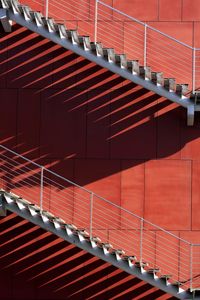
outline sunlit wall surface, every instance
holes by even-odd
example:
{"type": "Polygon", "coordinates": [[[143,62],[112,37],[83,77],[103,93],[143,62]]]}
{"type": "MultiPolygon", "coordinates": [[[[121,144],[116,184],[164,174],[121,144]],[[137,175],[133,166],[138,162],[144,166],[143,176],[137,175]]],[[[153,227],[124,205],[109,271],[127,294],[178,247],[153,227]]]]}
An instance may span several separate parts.
{"type": "MultiPolygon", "coordinates": [[[[1,143],[30,158],[106,198],[167,229],[185,239],[198,243],[200,239],[200,221],[199,214],[200,192],[200,116],[196,114],[194,127],[186,127],[186,111],[165,99],[110,72],[30,32],[14,24],[13,33],[5,34],[1,27],[0,40],[0,90],[1,124],[0,137],[1,143]]],[[[186,43],[200,48],[200,9],[197,0],[142,0],[120,1],[104,1],[113,7],[140,19],[186,43]]],[[[85,13],[82,7],[77,10],[77,15],[66,17],[73,24],[93,22],[93,9],[94,1],[85,1],[85,13]],[[89,17],[81,20],[82,12],[89,17]]],[[[55,19],[65,20],[64,12],[55,7],[56,2],[50,0],[49,13],[56,14],[55,19]]],[[[116,22],[123,27],[124,36],[129,25],[127,20],[116,21],[111,14],[111,23],[116,22]]],[[[45,13],[44,3],[26,1],[26,3],[45,13]]],[[[33,286],[30,280],[30,287],[37,293],[38,282],[33,286]]],[[[17,266],[10,270],[14,278],[18,270],[17,266]]],[[[49,294],[41,299],[59,299],[49,294]]],[[[103,29],[98,34],[103,36],[103,29]]],[[[67,5],[64,1],[59,4],[67,5]]],[[[109,278],[109,271],[105,276],[109,278]]]]}

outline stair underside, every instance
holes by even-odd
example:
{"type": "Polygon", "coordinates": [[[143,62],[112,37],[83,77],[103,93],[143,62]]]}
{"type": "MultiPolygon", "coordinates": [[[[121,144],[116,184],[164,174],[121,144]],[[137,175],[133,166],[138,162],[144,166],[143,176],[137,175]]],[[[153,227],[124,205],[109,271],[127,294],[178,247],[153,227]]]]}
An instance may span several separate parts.
{"type": "Polygon", "coordinates": [[[195,111],[200,111],[200,104],[195,104],[193,100],[184,96],[179,96],[176,92],[165,89],[162,85],[153,83],[151,80],[142,77],[136,74],[114,62],[105,58],[105,56],[99,55],[90,49],[86,49],[80,44],[75,42],[71,39],[63,37],[59,33],[49,29],[49,28],[38,23],[37,19],[27,20],[24,14],[14,11],[17,4],[13,5],[14,1],[9,4],[5,4],[9,7],[6,8],[3,4],[5,0],[1,0],[0,5],[5,8],[0,9],[0,19],[6,32],[11,30],[10,20],[15,22],[20,25],[27,28],[33,32],[34,32],[75,53],[103,67],[108,69],[124,78],[129,80],[145,88],[182,106],[187,109],[187,124],[191,126],[194,124],[194,115],[195,111]]]}
{"type": "MultiPolygon", "coordinates": [[[[121,257],[118,252],[120,250],[115,250],[115,252],[110,252],[107,248],[107,244],[95,242],[91,236],[85,235],[83,229],[79,230],[75,230],[71,228],[72,224],[67,224],[62,220],[45,211],[40,210],[39,207],[11,193],[0,191],[0,216],[6,216],[6,209],[17,214],[21,217],[46,230],[69,242],[109,263],[142,280],[162,290],[167,293],[172,295],[179,299],[194,299],[194,294],[189,291],[186,291],[180,288],[179,284],[175,285],[170,282],[168,277],[158,277],[153,269],[146,269],[140,264],[131,261],[129,258],[123,260],[123,254],[121,257]]],[[[195,295],[195,299],[200,299],[200,296],[195,295]]]]}

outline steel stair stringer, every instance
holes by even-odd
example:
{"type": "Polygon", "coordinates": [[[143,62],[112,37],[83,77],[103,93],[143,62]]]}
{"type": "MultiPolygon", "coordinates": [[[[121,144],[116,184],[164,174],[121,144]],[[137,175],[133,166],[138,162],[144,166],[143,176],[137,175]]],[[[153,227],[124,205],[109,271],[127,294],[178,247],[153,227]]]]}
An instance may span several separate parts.
{"type": "MultiPolygon", "coordinates": [[[[154,92],[159,95],[168,99],[186,108],[187,110],[187,124],[191,127],[194,123],[194,115],[195,111],[200,111],[200,104],[194,103],[196,102],[189,98],[166,89],[160,84],[156,84],[151,80],[142,77],[135,73],[131,72],[125,67],[121,63],[121,65],[115,61],[110,60],[103,55],[99,55],[94,53],[90,48],[85,47],[81,47],[80,43],[66,38],[65,33],[63,34],[61,29],[59,32],[50,29],[51,23],[46,26],[44,26],[38,17],[37,12],[32,12],[35,18],[31,19],[26,18],[26,14],[21,12],[20,9],[15,9],[18,4],[14,0],[9,0],[5,3],[11,2],[11,6],[2,4],[6,0],[1,0],[0,4],[2,8],[0,8],[0,20],[4,28],[8,28],[8,32],[10,27],[9,26],[11,20],[22,26],[42,36],[67,49],[72,51],[77,54],[107,69],[145,88],[154,92]],[[7,18],[7,24],[5,19],[7,18]]],[[[80,39],[84,37],[80,35],[80,39]]],[[[58,26],[60,24],[54,23],[58,26]]],[[[120,57],[117,54],[116,57],[120,57]]]]}
{"type": "Polygon", "coordinates": [[[179,299],[200,299],[200,296],[194,295],[192,292],[181,289],[179,285],[173,284],[169,282],[167,277],[157,277],[153,270],[149,268],[149,272],[137,263],[131,263],[131,259],[121,259],[118,250],[114,254],[106,250],[107,244],[102,243],[101,247],[96,244],[91,236],[84,236],[83,229],[79,231],[74,225],[69,224],[65,224],[62,220],[57,217],[53,219],[53,215],[45,211],[40,210],[39,207],[11,193],[0,191],[0,216],[6,216],[6,209],[14,213],[49,232],[54,234],[70,243],[74,244],[78,247],[101,259],[146,282],[155,287],[160,289],[169,294],[170,294],[179,299]]]}

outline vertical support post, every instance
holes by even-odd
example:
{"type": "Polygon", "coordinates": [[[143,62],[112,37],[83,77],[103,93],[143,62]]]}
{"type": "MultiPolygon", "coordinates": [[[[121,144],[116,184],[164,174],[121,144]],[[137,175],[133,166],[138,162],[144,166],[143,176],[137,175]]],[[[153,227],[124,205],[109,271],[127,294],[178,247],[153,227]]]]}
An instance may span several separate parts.
{"type": "Polygon", "coordinates": [[[142,217],[140,220],[140,263],[142,263],[143,259],[142,261],[143,251],[143,232],[144,224],[144,220],[142,217]]]}
{"type": "Polygon", "coordinates": [[[41,169],[40,184],[40,211],[44,210],[43,209],[43,195],[44,181],[44,168],[42,165],[41,169]]]}
{"type": "Polygon", "coordinates": [[[146,67],[147,63],[147,30],[148,26],[149,25],[145,24],[144,31],[144,67],[146,67]]]}
{"type": "Polygon", "coordinates": [[[94,41],[96,44],[97,40],[97,35],[98,21],[98,0],[95,0],[95,9],[94,24],[94,41]]]}
{"type": "Polygon", "coordinates": [[[190,290],[192,293],[193,289],[193,246],[194,245],[190,244],[190,290]]]}
{"type": "Polygon", "coordinates": [[[90,238],[92,237],[92,233],[93,229],[92,231],[93,223],[93,205],[94,195],[92,192],[90,195],[90,231],[89,229],[90,234],[90,238]]]}
{"type": "Polygon", "coordinates": [[[195,88],[196,84],[196,50],[197,49],[193,48],[193,53],[192,57],[193,55],[192,62],[192,93],[194,94],[196,87],[195,88]]]}
{"type": "Polygon", "coordinates": [[[49,10],[49,0],[45,0],[45,18],[47,19],[48,18],[49,10]]]}

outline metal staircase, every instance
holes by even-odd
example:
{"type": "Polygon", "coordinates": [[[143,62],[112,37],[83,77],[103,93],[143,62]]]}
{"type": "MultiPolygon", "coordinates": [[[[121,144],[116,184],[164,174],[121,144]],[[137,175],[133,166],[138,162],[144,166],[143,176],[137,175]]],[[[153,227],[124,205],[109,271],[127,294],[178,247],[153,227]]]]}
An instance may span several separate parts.
{"type": "MultiPolygon", "coordinates": [[[[131,274],[172,295],[179,299],[194,299],[194,293],[181,289],[181,282],[170,282],[171,275],[164,275],[156,276],[160,269],[149,268],[147,262],[136,261],[138,260],[135,256],[127,256],[123,250],[119,249],[114,249],[111,244],[102,242],[98,237],[91,237],[87,231],[82,228],[80,229],[72,224],[66,224],[66,222],[58,217],[54,216],[53,214],[43,210],[38,206],[12,193],[1,190],[0,193],[0,216],[6,216],[6,210],[8,210],[15,213],[33,223],[67,241],[74,244],[80,248],[83,249],[107,262],[108,262],[130,274],[131,274]]],[[[199,297],[195,297],[195,299],[200,299],[200,295],[199,297]]]]}
{"type": "Polygon", "coordinates": [[[199,257],[200,245],[192,244],[153,224],[117,205],[108,201],[49,170],[5,147],[0,144],[0,216],[5,216],[7,210],[13,212],[46,230],[77,246],[125,271],[174,296],[179,299],[200,299],[199,291],[199,257]],[[155,235],[158,243],[153,244],[152,239],[155,235]],[[111,232],[115,233],[119,231],[117,238],[111,232]],[[64,182],[65,186],[60,183],[64,182]]]}
{"type": "MultiPolygon", "coordinates": [[[[22,174],[15,173],[11,174],[13,166],[9,161],[8,167],[6,165],[10,158],[2,154],[1,159],[3,165],[0,170],[5,173],[2,177],[2,181],[6,187],[2,186],[0,201],[0,215],[5,215],[7,210],[14,212],[32,222],[87,251],[139,278],[147,282],[180,299],[200,299],[198,292],[199,285],[195,281],[198,277],[199,271],[198,267],[199,261],[195,262],[194,255],[190,249],[198,249],[199,245],[195,245],[176,237],[162,229],[127,211],[113,204],[110,210],[110,216],[113,212],[113,207],[121,212],[120,219],[122,224],[123,215],[127,214],[125,219],[129,221],[129,217],[137,219],[137,224],[134,228],[128,226],[127,231],[132,230],[136,232],[135,243],[139,240],[139,257],[125,248],[119,243],[121,247],[113,247],[111,243],[104,236],[99,238],[95,233],[94,214],[93,206],[97,197],[91,192],[87,191],[91,197],[90,204],[87,208],[91,209],[89,220],[90,226],[83,226],[82,223],[74,225],[61,215],[49,210],[44,204],[44,180],[43,173],[45,168],[33,163],[41,171],[41,176],[38,183],[40,191],[36,198],[32,197],[32,184],[30,190],[27,194],[27,183],[25,179],[20,181],[21,190],[17,184],[12,182],[12,178],[17,177],[22,174]],[[184,277],[175,275],[171,272],[166,272],[162,273],[162,268],[159,268],[144,258],[143,244],[144,238],[146,233],[144,223],[149,226],[186,244],[189,257],[184,277]],[[23,189],[25,185],[25,197],[23,189]]],[[[175,80],[171,78],[163,78],[162,73],[152,72],[150,68],[141,66],[137,60],[127,60],[125,54],[115,54],[114,49],[110,48],[104,48],[102,44],[91,42],[89,36],[80,36],[77,31],[68,29],[62,24],[56,23],[53,19],[43,17],[41,13],[31,10],[28,6],[20,5],[16,0],[0,0],[0,19],[5,31],[9,33],[12,29],[12,21],[17,23],[67,49],[72,51],[101,66],[172,101],[177,103],[187,109],[187,125],[193,125],[194,121],[194,111],[200,111],[200,107],[197,95],[192,95],[192,97],[186,97],[187,91],[187,84],[175,84],[175,80]]],[[[171,257],[168,252],[165,258],[169,265],[174,255],[172,250],[171,257]]],[[[1,146],[1,151],[7,151],[22,159],[20,155],[1,146]]],[[[104,200],[107,205],[111,205],[108,201],[104,200]]],[[[199,252],[195,254],[199,260],[199,252]]],[[[25,162],[32,163],[28,160],[24,158],[25,162]]],[[[162,251],[166,250],[164,244],[162,251]]],[[[59,199],[59,193],[55,194],[59,199]]],[[[129,239],[128,235],[124,237],[129,239]]],[[[81,188],[74,184],[75,187],[81,188]]]]}
{"type": "Polygon", "coordinates": [[[4,29],[7,32],[11,31],[12,27],[11,22],[13,21],[17,23],[67,49],[72,51],[101,66],[137,84],[186,108],[187,110],[187,124],[190,126],[194,124],[194,115],[195,111],[200,111],[200,105],[198,102],[198,93],[187,96],[188,92],[188,84],[175,84],[175,79],[171,78],[164,78],[162,72],[153,72],[150,67],[141,66],[137,60],[127,60],[125,54],[116,54],[113,48],[104,48],[102,44],[98,42],[91,42],[89,36],[80,36],[76,30],[71,30],[65,27],[65,25],[57,23],[51,18],[45,18],[40,12],[32,11],[28,6],[19,4],[16,0],[0,0],[0,19],[4,29]]]}

